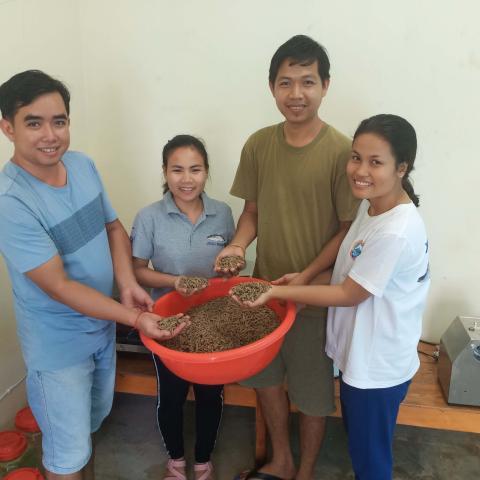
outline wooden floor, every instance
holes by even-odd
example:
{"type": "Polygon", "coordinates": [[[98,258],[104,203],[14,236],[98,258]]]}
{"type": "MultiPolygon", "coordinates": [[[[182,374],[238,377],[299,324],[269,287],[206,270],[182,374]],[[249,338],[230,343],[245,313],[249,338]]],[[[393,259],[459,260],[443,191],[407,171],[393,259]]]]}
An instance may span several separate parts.
{"type": "MultiPolygon", "coordinates": [[[[399,424],[421,427],[467,432],[480,433],[480,407],[451,406],[446,403],[437,379],[437,363],[435,359],[429,356],[420,354],[421,366],[413,380],[406,398],[400,408],[398,419],[399,424]]],[[[156,379],[152,358],[148,355],[119,352],[117,367],[116,388],[117,392],[151,395],[157,395],[156,379]]],[[[261,462],[265,455],[266,447],[266,432],[261,411],[257,406],[256,396],[253,389],[234,384],[225,385],[224,402],[228,405],[244,406],[255,408],[256,416],[256,461],[261,462]]],[[[436,347],[420,342],[419,350],[432,354],[436,347]]],[[[336,396],[337,410],[334,416],[340,416],[338,385],[336,380],[336,396]]],[[[291,411],[296,411],[293,405],[291,411]]]]}

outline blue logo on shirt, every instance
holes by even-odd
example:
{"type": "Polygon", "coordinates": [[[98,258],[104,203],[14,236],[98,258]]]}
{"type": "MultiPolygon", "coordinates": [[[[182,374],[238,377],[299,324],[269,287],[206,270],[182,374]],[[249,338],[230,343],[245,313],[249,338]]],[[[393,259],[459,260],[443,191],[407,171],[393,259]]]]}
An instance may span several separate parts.
{"type": "Polygon", "coordinates": [[[364,241],[360,240],[361,241],[358,241],[354,244],[352,250],[351,248],[350,255],[353,260],[354,259],[358,257],[362,252],[364,244],[364,241]]]}
{"type": "Polygon", "coordinates": [[[212,234],[214,235],[209,235],[207,238],[207,244],[210,245],[220,245],[222,246],[227,244],[226,240],[222,235],[218,234],[212,234]]]}
{"type": "Polygon", "coordinates": [[[430,268],[429,269],[429,264],[427,264],[427,268],[425,273],[420,277],[418,278],[417,282],[420,283],[429,278],[430,268]]]}

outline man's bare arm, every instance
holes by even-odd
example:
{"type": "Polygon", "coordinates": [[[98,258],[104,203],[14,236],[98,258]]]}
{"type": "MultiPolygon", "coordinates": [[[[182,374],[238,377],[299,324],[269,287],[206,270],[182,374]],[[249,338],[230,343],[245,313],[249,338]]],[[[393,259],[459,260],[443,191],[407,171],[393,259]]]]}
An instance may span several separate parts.
{"type": "Polygon", "coordinates": [[[298,275],[293,279],[290,285],[306,285],[312,282],[313,279],[322,272],[329,269],[334,265],[340,246],[348,231],[352,222],[340,222],[337,233],[327,242],[317,257],[298,275]]]}
{"type": "Polygon", "coordinates": [[[227,274],[237,274],[241,269],[245,267],[245,252],[247,248],[257,236],[257,230],[258,214],[256,202],[249,201],[245,201],[244,208],[237,224],[237,228],[234,236],[231,242],[217,255],[215,262],[215,272],[227,274]],[[233,255],[241,257],[244,259],[243,263],[239,262],[237,268],[225,269],[218,267],[218,261],[222,258],[233,255]]]}
{"type": "MultiPolygon", "coordinates": [[[[114,321],[131,326],[137,326],[142,332],[151,337],[160,340],[171,338],[170,332],[160,329],[156,323],[162,318],[146,311],[139,317],[139,311],[132,308],[128,308],[90,287],[69,278],[65,270],[60,256],[56,255],[44,264],[26,273],[27,277],[31,280],[49,296],[53,299],[68,306],[83,315],[100,319],[114,321]]],[[[173,333],[177,335],[185,325],[181,329],[173,333]]]]}

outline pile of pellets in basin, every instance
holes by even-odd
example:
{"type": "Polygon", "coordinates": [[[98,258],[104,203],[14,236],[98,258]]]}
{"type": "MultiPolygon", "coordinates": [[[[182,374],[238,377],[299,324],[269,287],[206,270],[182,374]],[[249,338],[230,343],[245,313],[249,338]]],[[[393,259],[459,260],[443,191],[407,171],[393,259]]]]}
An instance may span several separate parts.
{"type": "Polygon", "coordinates": [[[254,308],[242,307],[229,296],[223,296],[190,309],[184,313],[190,316],[191,325],[184,329],[180,334],[173,338],[162,342],[163,346],[174,350],[193,353],[199,353],[218,352],[240,347],[256,341],[266,336],[278,327],[279,321],[276,312],[265,306],[254,308]]]}
{"type": "Polygon", "coordinates": [[[232,293],[242,302],[249,301],[253,302],[258,299],[261,295],[271,289],[271,285],[265,282],[244,282],[236,285],[231,289],[232,293]]]}
{"type": "Polygon", "coordinates": [[[185,289],[187,294],[192,292],[195,290],[205,288],[208,284],[208,279],[201,277],[194,277],[182,276],[179,283],[180,288],[185,289]]]}

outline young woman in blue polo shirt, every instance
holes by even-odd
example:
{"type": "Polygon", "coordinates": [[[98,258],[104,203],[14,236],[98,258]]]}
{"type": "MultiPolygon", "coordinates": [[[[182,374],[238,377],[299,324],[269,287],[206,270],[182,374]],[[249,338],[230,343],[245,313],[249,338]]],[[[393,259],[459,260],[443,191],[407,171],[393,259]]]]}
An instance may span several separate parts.
{"type": "MultiPolygon", "coordinates": [[[[163,199],[143,208],[136,216],[131,235],[134,265],[137,281],[141,284],[152,289],[153,300],[174,289],[186,296],[180,281],[182,276],[199,276],[208,278],[216,275],[213,269],[215,259],[220,251],[233,237],[234,223],[230,207],[222,202],[209,198],[204,191],[209,169],[208,157],[204,144],[198,139],[189,135],[179,135],[168,141],[163,150],[163,172],[166,180],[163,199]]],[[[153,354],[158,380],[158,397],[157,414],[159,427],[170,457],[163,480],[186,480],[186,463],[184,457],[183,430],[183,408],[190,384],[169,371],[157,356],[153,354]]],[[[222,385],[214,386],[193,384],[196,402],[196,435],[194,472],[196,480],[210,480],[214,478],[210,456],[214,446],[223,406],[222,385]]]]}

